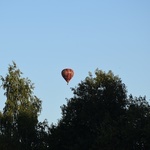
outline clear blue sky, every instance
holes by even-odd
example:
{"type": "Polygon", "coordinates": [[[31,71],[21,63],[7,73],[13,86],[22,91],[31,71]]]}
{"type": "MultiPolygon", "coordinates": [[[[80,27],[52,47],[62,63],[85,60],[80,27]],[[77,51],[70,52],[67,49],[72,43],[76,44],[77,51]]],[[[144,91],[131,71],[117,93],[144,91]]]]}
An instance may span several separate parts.
{"type": "MultiPolygon", "coordinates": [[[[27,0],[23,1],[19,0],[0,0],[0,75],[5,76],[7,72],[8,65],[15,61],[18,67],[23,73],[23,77],[28,77],[35,85],[34,94],[43,101],[42,106],[43,109],[39,118],[42,121],[47,118],[50,124],[55,123],[61,116],[61,111],[60,106],[67,103],[65,98],[71,98],[73,95],[70,88],[75,86],[88,75],[89,70],[94,74],[96,68],[102,69],[104,71],[112,70],[116,76],[117,74],[127,86],[128,94],[133,94],[133,96],[146,96],[148,101],[150,98],[150,0],[124,0],[126,1],[118,0],[71,0],[27,0]],[[67,67],[72,68],[76,73],[68,86],[61,76],[61,70],[67,67]]],[[[0,111],[3,108],[5,100],[3,93],[4,92],[1,88],[0,95],[0,111]]]]}

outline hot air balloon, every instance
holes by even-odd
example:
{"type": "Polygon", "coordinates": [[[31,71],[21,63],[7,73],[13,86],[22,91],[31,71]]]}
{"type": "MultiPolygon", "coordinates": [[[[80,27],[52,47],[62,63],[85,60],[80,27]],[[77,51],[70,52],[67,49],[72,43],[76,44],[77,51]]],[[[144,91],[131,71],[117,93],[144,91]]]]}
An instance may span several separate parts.
{"type": "Polygon", "coordinates": [[[69,68],[64,68],[66,69],[63,69],[61,73],[62,77],[66,80],[67,84],[68,84],[70,80],[71,80],[74,74],[74,71],[73,70],[69,68]]]}

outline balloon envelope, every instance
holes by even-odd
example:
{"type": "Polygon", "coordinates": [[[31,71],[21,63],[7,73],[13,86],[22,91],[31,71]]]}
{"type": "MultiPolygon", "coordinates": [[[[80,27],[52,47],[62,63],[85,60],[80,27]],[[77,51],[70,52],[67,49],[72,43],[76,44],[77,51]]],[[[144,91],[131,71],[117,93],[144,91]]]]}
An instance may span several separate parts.
{"type": "Polygon", "coordinates": [[[74,71],[72,69],[68,68],[64,69],[63,69],[61,73],[63,78],[65,79],[68,84],[70,80],[71,80],[74,75],[74,71]]]}

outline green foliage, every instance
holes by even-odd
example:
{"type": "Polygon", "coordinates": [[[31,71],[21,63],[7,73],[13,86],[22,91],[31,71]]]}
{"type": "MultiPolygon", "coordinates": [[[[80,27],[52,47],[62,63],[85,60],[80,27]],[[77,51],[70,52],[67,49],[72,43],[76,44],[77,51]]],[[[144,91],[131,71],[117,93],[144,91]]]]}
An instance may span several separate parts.
{"type": "Polygon", "coordinates": [[[0,149],[31,149],[31,145],[33,145],[34,141],[36,138],[36,128],[38,121],[38,115],[40,114],[41,110],[41,100],[34,95],[33,94],[34,87],[30,80],[27,78],[23,78],[21,77],[22,73],[17,67],[15,63],[13,61],[13,64],[9,66],[8,71],[8,73],[5,78],[1,76],[2,83],[1,87],[3,88],[5,92],[4,94],[6,97],[6,102],[4,107],[3,112],[0,113],[0,127],[1,125],[0,135],[3,140],[2,140],[0,149]],[[9,146],[8,144],[9,141],[9,146]]]}
{"type": "Polygon", "coordinates": [[[34,86],[28,78],[23,78],[21,72],[13,61],[13,64],[9,66],[8,73],[5,78],[1,76],[2,85],[1,86],[5,92],[6,102],[3,110],[0,114],[0,150],[58,150],[131,150],[145,150],[150,149],[149,138],[150,140],[150,106],[145,97],[134,97],[131,95],[127,96],[127,92],[126,87],[119,77],[114,75],[112,71],[106,72],[96,69],[94,78],[91,72],[87,78],[72,89],[74,96],[68,100],[66,105],[61,106],[62,112],[62,116],[58,122],[58,124],[49,126],[47,120],[40,122],[38,121],[38,117],[41,111],[41,100],[33,94],[34,86]]]}
{"type": "Polygon", "coordinates": [[[33,94],[34,87],[30,80],[27,77],[26,79],[21,77],[22,73],[19,69],[17,69],[16,65],[13,61],[13,65],[10,65],[8,69],[8,73],[6,77],[5,78],[1,77],[2,82],[2,86],[3,88],[6,92],[4,93],[6,97],[6,103],[4,109],[4,114],[9,116],[9,115],[14,117],[15,119],[15,115],[16,115],[21,111],[26,111],[38,115],[39,112],[40,114],[41,108],[41,101],[35,96],[33,94]]]}

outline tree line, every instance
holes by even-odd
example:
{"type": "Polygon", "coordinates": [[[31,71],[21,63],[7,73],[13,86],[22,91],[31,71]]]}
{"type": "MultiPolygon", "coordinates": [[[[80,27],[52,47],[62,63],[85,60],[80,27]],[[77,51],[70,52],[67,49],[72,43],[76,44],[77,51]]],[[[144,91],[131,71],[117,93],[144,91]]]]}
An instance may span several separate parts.
{"type": "Polygon", "coordinates": [[[114,75],[112,71],[105,72],[96,68],[94,76],[90,73],[85,79],[74,88],[71,89],[74,95],[71,99],[67,99],[67,103],[61,106],[62,116],[56,124],[49,125],[46,119],[42,122],[37,119],[42,110],[42,101],[38,97],[34,95],[34,85],[30,79],[22,77],[22,73],[18,68],[14,61],[8,68],[8,72],[5,77],[1,76],[1,90],[3,88],[6,99],[4,107],[0,112],[0,150],[146,150],[150,149],[150,106],[145,96],[143,97],[133,97],[131,94],[127,96],[127,88],[119,76],[114,75]]]}

